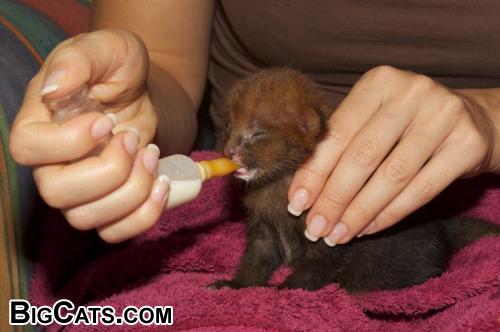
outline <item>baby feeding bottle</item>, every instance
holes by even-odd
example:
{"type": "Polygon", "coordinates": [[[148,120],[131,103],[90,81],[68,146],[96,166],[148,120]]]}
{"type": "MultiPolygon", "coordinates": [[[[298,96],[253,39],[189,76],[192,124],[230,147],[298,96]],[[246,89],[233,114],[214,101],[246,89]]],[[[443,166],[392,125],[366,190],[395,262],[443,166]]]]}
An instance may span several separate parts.
{"type": "MultiPolygon", "coordinates": [[[[193,199],[199,194],[203,182],[211,178],[215,177],[228,175],[240,167],[225,157],[213,160],[196,162],[184,155],[177,154],[160,159],[158,165],[157,176],[166,175],[170,180],[170,189],[165,209],[176,207],[193,199]]],[[[95,111],[102,112],[103,108],[101,104],[94,100],[88,97],[88,88],[85,84],[84,86],[69,96],[45,101],[47,108],[52,111],[52,120],[59,123],[66,121],[73,118],[82,113],[95,111]]]]}
{"type": "Polygon", "coordinates": [[[89,112],[103,112],[103,106],[95,100],[88,97],[88,89],[87,85],[83,85],[82,87],[73,93],[67,96],[55,99],[45,100],[45,104],[52,113],[52,120],[58,123],[61,123],[71,119],[82,113],[89,112]]]}
{"type": "Polygon", "coordinates": [[[212,160],[208,160],[196,162],[184,155],[177,154],[160,159],[158,165],[157,175],[165,175],[169,177],[170,181],[170,190],[166,205],[166,209],[172,208],[196,198],[201,189],[203,182],[211,178],[228,175],[238,169],[239,166],[226,158],[221,158],[212,160]]]}

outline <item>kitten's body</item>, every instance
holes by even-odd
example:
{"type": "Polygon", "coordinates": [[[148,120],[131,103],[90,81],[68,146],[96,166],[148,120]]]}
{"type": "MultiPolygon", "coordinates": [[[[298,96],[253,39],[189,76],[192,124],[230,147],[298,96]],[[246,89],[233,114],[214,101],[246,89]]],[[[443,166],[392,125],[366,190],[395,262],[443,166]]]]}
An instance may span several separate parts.
{"type": "Polygon", "coordinates": [[[287,193],[293,173],[314,151],[315,147],[325,134],[325,120],[332,110],[321,99],[321,95],[309,80],[297,72],[286,69],[272,69],[255,74],[237,84],[230,93],[226,105],[231,118],[231,128],[226,145],[226,153],[245,167],[239,176],[248,181],[247,194],[244,200],[248,218],[247,235],[247,246],[235,278],[231,280],[222,280],[210,285],[215,288],[226,287],[238,288],[265,284],[274,270],[282,264],[292,265],[294,272],[279,286],[283,288],[301,288],[313,290],[335,281],[348,290],[354,292],[382,289],[397,289],[420,283],[439,275],[446,269],[449,259],[458,249],[484,235],[500,233],[499,227],[471,218],[461,218],[447,221],[427,220],[422,212],[413,215],[389,229],[377,234],[353,240],[347,244],[328,247],[323,241],[311,242],[304,237],[305,215],[296,217],[288,213],[286,207],[288,203],[287,193]]]}

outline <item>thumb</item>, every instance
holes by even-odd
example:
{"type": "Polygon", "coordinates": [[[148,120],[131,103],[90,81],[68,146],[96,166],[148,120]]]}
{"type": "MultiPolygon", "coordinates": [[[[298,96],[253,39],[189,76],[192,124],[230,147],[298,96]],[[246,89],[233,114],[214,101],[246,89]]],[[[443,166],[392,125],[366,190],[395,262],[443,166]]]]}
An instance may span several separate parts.
{"type": "Polygon", "coordinates": [[[125,102],[133,99],[139,95],[145,87],[145,83],[148,66],[148,56],[145,46],[139,38],[128,32],[121,30],[102,30],[80,35],[60,44],[50,55],[44,65],[41,72],[44,76],[40,91],[41,96],[46,100],[64,97],[79,89],[83,84],[88,84],[90,90],[89,95],[101,103],[125,102]]]}

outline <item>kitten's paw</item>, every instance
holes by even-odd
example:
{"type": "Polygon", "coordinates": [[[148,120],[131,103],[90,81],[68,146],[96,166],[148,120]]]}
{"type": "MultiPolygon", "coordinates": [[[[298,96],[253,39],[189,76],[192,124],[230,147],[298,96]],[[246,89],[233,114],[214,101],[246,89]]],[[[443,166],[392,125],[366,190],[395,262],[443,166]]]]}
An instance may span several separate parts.
{"type": "Polygon", "coordinates": [[[231,288],[235,289],[240,288],[233,284],[231,280],[218,280],[214,282],[206,286],[206,287],[210,289],[217,290],[223,288],[231,288]]]}

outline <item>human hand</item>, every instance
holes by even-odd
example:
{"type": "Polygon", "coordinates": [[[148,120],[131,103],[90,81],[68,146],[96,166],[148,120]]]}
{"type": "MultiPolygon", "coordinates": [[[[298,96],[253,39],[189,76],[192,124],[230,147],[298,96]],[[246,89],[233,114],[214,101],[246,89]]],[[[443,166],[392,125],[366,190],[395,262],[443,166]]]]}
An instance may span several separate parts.
{"type": "Polygon", "coordinates": [[[495,137],[495,126],[483,107],[466,93],[446,88],[428,77],[382,65],[371,70],[361,77],[328,121],[329,130],[326,139],[319,144],[315,153],[296,173],[289,190],[289,211],[295,215],[310,207],[306,220],[306,237],[314,241],[321,237],[330,246],[347,243],[355,236],[375,233],[394,224],[431,200],[457,178],[470,176],[492,169],[492,159],[495,137]]]}
{"type": "Polygon", "coordinates": [[[143,232],[155,223],[163,209],[168,189],[168,182],[164,178],[155,180],[159,151],[155,145],[146,146],[152,139],[156,131],[157,117],[146,88],[146,79],[148,71],[148,53],[142,41],[134,35],[122,30],[101,30],[72,38],[63,42],[54,49],[28,86],[23,103],[13,125],[10,138],[10,150],[14,159],[21,164],[34,166],[34,179],[42,197],[50,206],[61,209],[70,224],[77,229],[86,230],[96,228],[103,239],[109,242],[119,242],[143,232]],[[97,112],[86,113],[60,124],[51,121],[51,113],[42,101],[63,97],[77,90],[84,84],[89,85],[89,96],[104,105],[107,116],[97,112]],[[88,156],[98,143],[110,138],[109,142],[98,156],[88,156]]]}

